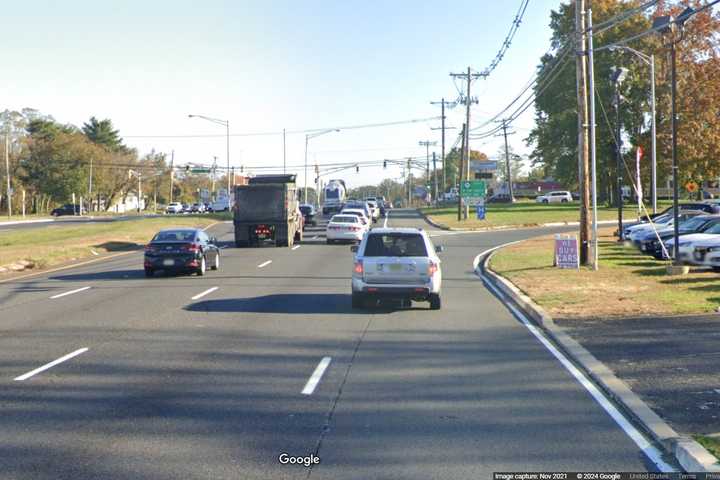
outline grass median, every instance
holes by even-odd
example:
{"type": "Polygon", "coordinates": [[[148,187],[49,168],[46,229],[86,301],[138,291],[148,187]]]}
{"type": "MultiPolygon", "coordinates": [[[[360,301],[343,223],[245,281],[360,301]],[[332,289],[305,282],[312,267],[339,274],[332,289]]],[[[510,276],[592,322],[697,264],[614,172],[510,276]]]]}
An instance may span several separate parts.
{"type": "Polygon", "coordinates": [[[657,261],[633,248],[620,245],[612,235],[613,228],[600,229],[599,246],[599,257],[600,267],[598,271],[583,267],[578,270],[569,270],[553,267],[554,251],[553,236],[538,237],[499,250],[491,259],[491,268],[511,281],[555,318],[575,319],[580,318],[606,318],[651,315],[714,313],[720,304],[720,275],[708,269],[695,268],[687,275],[674,277],[666,275],[666,262],[657,261]]]}
{"type": "Polygon", "coordinates": [[[227,214],[212,214],[191,216],[169,216],[133,219],[113,222],[64,225],[50,225],[40,228],[13,230],[0,233],[0,266],[7,270],[1,274],[8,274],[14,271],[7,266],[21,264],[25,266],[25,270],[31,269],[35,270],[48,268],[68,262],[91,258],[95,258],[100,255],[140,249],[160,229],[178,227],[194,227],[203,228],[219,221],[231,219],[227,214]]]}
{"type": "MultiPolygon", "coordinates": [[[[579,218],[579,202],[543,204],[528,200],[524,200],[511,204],[486,204],[486,220],[475,219],[474,207],[471,208],[471,214],[469,220],[457,221],[457,206],[452,206],[436,208],[425,208],[420,210],[435,222],[450,228],[477,229],[505,226],[524,226],[529,227],[547,223],[566,222],[577,222],[579,218]]],[[[617,218],[617,208],[605,207],[598,207],[598,220],[612,220],[617,218]]],[[[637,205],[629,204],[622,210],[625,218],[637,218],[637,205]]],[[[670,206],[670,202],[659,202],[659,210],[670,206]]]]}

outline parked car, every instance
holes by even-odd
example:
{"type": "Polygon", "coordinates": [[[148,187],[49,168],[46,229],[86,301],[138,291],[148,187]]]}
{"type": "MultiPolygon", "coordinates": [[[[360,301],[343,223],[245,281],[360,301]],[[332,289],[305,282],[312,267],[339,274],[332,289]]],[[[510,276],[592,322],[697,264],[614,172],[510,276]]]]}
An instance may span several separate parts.
{"type": "MultiPolygon", "coordinates": [[[[673,228],[674,224],[674,216],[667,214],[657,218],[651,223],[649,222],[633,226],[626,229],[626,234],[623,238],[632,242],[637,246],[637,242],[639,238],[647,233],[658,229],[673,228]]],[[[681,211],[678,216],[678,219],[680,223],[696,216],[703,215],[705,212],[692,210],[690,211],[681,211]]]]}
{"type": "Polygon", "coordinates": [[[694,246],[691,263],[694,263],[711,267],[715,271],[720,271],[720,235],[716,235],[717,238],[700,241],[694,244],[694,246]]]}
{"type": "Polygon", "coordinates": [[[60,207],[56,208],[51,211],[50,215],[55,217],[69,215],[76,215],[80,214],[80,205],[66,204],[60,207]]]}
{"type": "Polygon", "coordinates": [[[353,308],[361,308],[382,298],[398,299],[404,301],[429,301],[431,310],[441,309],[441,285],[442,281],[441,262],[437,254],[442,251],[442,247],[435,247],[425,231],[415,228],[378,228],[370,231],[364,236],[359,246],[352,247],[352,251],[356,253],[351,284],[353,308]]]}
{"type": "Polygon", "coordinates": [[[512,203],[512,199],[509,194],[502,193],[498,193],[491,196],[487,199],[486,203],[512,203]]]}
{"type": "MultiPolygon", "coordinates": [[[[680,210],[697,210],[702,211],[708,214],[720,214],[720,205],[713,202],[685,202],[678,205],[680,210]]],[[[672,215],[673,207],[671,206],[663,210],[654,214],[640,216],[640,221],[634,223],[643,223],[660,216],[668,214],[672,215]]]]}
{"type": "Polygon", "coordinates": [[[166,208],[166,210],[165,210],[167,214],[178,214],[183,212],[183,206],[181,203],[177,202],[171,202],[166,208]]]}
{"type": "Polygon", "coordinates": [[[155,235],[150,243],[146,245],[144,255],[144,269],[146,277],[152,277],[156,271],[160,270],[168,272],[189,272],[204,275],[208,266],[213,270],[218,270],[220,265],[220,251],[214,238],[210,238],[205,232],[199,229],[185,228],[162,230],[155,235]]]}
{"type": "Polygon", "coordinates": [[[537,196],[535,201],[538,203],[565,203],[573,201],[572,194],[568,191],[552,191],[546,194],[537,196]]]}
{"type": "Polygon", "coordinates": [[[206,210],[204,204],[200,203],[194,203],[190,208],[191,213],[204,213],[206,210]]]}
{"type": "Polygon", "coordinates": [[[315,226],[317,225],[317,219],[316,217],[317,213],[314,206],[309,204],[301,204],[299,208],[305,221],[305,224],[315,226]]]}
{"type": "Polygon", "coordinates": [[[340,241],[346,241],[357,242],[361,241],[364,235],[368,230],[367,225],[363,223],[359,214],[335,214],[329,221],[326,230],[326,243],[331,244],[340,241]]]}
{"type": "MultiPolygon", "coordinates": [[[[683,235],[679,238],[678,251],[678,260],[689,263],[698,264],[702,264],[704,258],[695,254],[695,248],[705,242],[712,241],[720,238],[720,224],[715,224],[699,233],[683,235]]],[[[668,253],[672,258],[675,247],[674,236],[664,242],[668,253]]]]}
{"type": "MultiPolygon", "coordinates": [[[[666,259],[665,251],[661,246],[666,241],[674,237],[674,227],[671,226],[645,232],[643,235],[639,236],[637,245],[641,252],[652,255],[657,259],[666,259]]],[[[720,224],[720,215],[699,215],[680,223],[679,228],[679,235],[683,236],[698,233],[702,233],[709,228],[716,224],[720,224]]]]}

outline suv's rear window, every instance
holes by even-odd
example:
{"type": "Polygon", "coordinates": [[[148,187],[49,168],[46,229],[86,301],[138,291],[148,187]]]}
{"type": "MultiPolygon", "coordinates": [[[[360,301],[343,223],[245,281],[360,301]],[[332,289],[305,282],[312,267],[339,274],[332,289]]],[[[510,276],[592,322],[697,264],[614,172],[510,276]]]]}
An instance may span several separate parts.
{"type": "Polygon", "coordinates": [[[372,257],[424,257],[428,256],[423,237],[419,234],[403,233],[391,233],[383,234],[375,233],[369,235],[363,256],[372,257]]]}

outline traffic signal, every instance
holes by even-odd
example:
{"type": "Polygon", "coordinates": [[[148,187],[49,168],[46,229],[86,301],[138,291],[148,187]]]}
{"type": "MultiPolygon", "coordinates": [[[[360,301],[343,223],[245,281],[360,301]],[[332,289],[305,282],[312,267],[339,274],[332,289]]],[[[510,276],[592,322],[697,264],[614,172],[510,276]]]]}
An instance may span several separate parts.
{"type": "Polygon", "coordinates": [[[185,168],[185,173],[189,173],[190,171],[190,165],[186,165],[185,168]]]}
{"type": "Polygon", "coordinates": [[[356,166],[356,173],[359,173],[359,166],[356,166]]]}
{"type": "Polygon", "coordinates": [[[383,168],[386,169],[387,167],[387,160],[384,160],[383,163],[383,168]]]}

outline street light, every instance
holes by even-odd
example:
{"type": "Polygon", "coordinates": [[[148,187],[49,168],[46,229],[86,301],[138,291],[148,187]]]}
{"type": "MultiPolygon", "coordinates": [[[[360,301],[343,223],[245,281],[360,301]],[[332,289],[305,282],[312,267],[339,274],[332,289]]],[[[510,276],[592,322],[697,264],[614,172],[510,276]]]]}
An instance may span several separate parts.
{"type": "MultiPolygon", "coordinates": [[[[304,174],[304,203],[307,204],[307,166],[308,143],[309,139],[315,138],[325,134],[335,132],[339,132],[341,129],[329,129],[309,134],[305,134],[305,151],[304,174]]],[[[316,191],[316,198],[319,199],[319,192],[316,191]]]]}
{"type": "Polygon", "coordinates": [[[677,89],[676,66],[676,50],[675,45],[683,39],[684,28],[684,24],[696,11],[691,7],[686,7],[676,19],[670,15],[657,17],[653,22],[653,29],[657,31],[667,42],[665,46],[669,46],[671,55],[671,106],[672,128],[672,162],[673,184],[673,222],[674,234],[673,265],[677,267],[680,265],[678,254],[679,236],[679,207],[678,203],[679,199],[677,145],[677,116],[676,103],[677,89]]]}
{"type": "Polygon", "coordinates": [[[651,193],[653,214],[657,213],[657,183],[656,130],[656,97],[655,90],[656,86],[655,75],[655,63],[654,54],[649,56],[637,50],[627,46],[613,46],[608,49],[611,51],[619,50],[628,52],[633,54],[639,58],[645,63],[650,66],[651,82],[651,139],[652,143],[651,154],[651,193]]]}
{"type": "Polygon", "coordinates": [[[623,240],[622,210],[623,206],[622,189],[622,149],[621,126],[620,105],[621,101],[620,86],[627,74],[627,69],[618,67],[613,67],[610,77],[611,82],[613,82],[615,89],[615,97],[614,104],[616,112],[616,166],[617,188],[618,224],[618,231],[619,241],[623,240]]]}
{"type": "Polygon", "coordinates": [[[227,184],[228,206],[229,211],[232,202],[231,189],[231,181],[230,174],[231,176],[230,161],[230,149],[229,120],[223,120],[205,116],[199,115],[190,114],[187,118],[200,118],[213,123],[221,125],[226,127],[226,145],[227,167],[227,184]]]}

